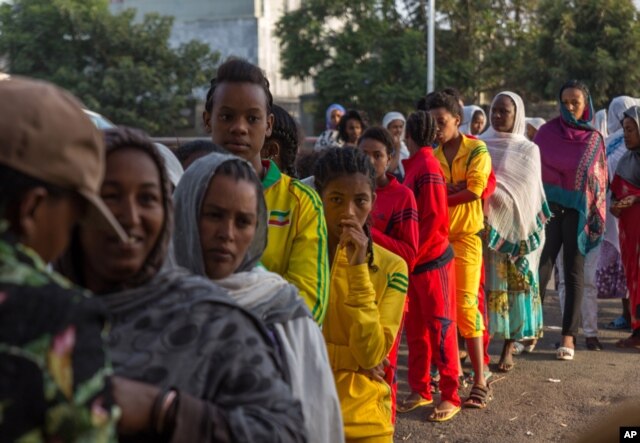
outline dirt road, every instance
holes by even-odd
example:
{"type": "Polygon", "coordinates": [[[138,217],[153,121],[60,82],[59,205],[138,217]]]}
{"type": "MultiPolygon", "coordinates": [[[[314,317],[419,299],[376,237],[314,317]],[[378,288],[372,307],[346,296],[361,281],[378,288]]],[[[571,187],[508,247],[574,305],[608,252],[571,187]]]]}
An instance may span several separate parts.
{"type": "MultiPolygon", "coordinates": [[[[584,344],[584,337],[579,337],[575,360],[567,362],[555,360],[555,343],[559,341],[561,320],[557,296],[548,293],[544,308],[545,320],[545,332],[534,353],[515,357],[516,368],[508,374],[496,373],[496,365],[503,342],[492,342],[490,349],[494,378],[505,377],[493,384],[493,399],[485,410],[464,410],[449,423],[433,424],[425,420],[432,408],[426,407],[398,416],[394,442],[475,442],[507,443],[522,442],[571,442],[591,424],[611,411],[616,405],[628,400],[640,401],[640,352],[616,349],[614,343],[630,333],[605,330],[604,326],[620,314],[620,300],[599,300],[600,339],[605,349],[601,351],[588,351],[584,344]],[[560,380],[552,383],[549,379],[560,380]]],[[[403,398],[408,392],[406,367],[407,349],[404,342],[400,356],[398,378],[400,382],[398,398],[403,398]]],[[[468,393],[468,388],[460,392],[462,397],[468,393]]]]}

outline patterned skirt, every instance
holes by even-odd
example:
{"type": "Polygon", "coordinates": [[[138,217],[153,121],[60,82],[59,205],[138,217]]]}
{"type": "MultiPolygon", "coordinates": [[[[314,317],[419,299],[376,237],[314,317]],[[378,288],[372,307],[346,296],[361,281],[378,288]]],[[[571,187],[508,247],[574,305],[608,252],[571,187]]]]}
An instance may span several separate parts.
{"type": "Polygon", "coordinates": [[[489,249],[486,254],[486,290],[488,297],[489,325],[491,335],[495,338],[499,338],[515,340],[538,338],[542,336],[543,320],[543,313],[539,290],[537,269],[533,270],[534,274],[528,279],[518,271],[507,255],[499,253],[489,249]],[[529,285],[528,281],[533,281],[533,285],[529,285]]]}

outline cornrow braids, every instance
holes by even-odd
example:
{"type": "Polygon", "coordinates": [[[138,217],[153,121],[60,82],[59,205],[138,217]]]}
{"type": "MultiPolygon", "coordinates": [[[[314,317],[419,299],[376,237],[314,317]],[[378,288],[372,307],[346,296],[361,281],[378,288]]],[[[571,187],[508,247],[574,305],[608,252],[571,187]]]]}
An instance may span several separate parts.
{"type": "Polygon", "coordinates": [[[407,133],[415,143],[421,147],[426,146],[430,146],[434,143],[436,136],[437,125],[434,118],[430,113],[423,111],[416,111],[409,116],[407,120],[406,129],[407,133]]]}
{"type": "Polygon", "coordinates": [[[281,162],[280,169],[287,175],[295,177],[296,175],[295,162],[298,150],[298,129],[295,121],[291,115],[284,109],[277,105],[273,105],[272,110],[274,117],[274,122],[271,136],[264,141],[277,140],[281,148],[280,153],[281,162]]]}
{"type": "Polygon", "coordinates": [[[358,140],[358,146],[363,140],[370,139],[380,142],[386,147],[387,154],[390,156],[393,156],[395,149],[395,142],[392,135],[390,133],[386,128],[377,126],[368,128],[364,131],[358,140]]]}
{"type": "MultiPolygon", "coordinates": [[[[324,151],[316,163],[314,173],[315,186],[320,196],[331,181],[346,175],[362,174],[368,178],[372,194],[376,191],[376,173],[368,156],[360,150],[353,148],[346,147],[344,148],[330,148],[324,151]]],[[[367,262],[369,269],[375,272],[379,269],[374,263],[373,241],[369,224],[369,219],[363,227],[363,229],[368,238],[367,253],[368,258],[367,262]]]]}
{"type": "Polygon", "coordinates": [[[220,84],[225,82],[240,83],[247,83],[256,84],[262,87],[265,93],[266,99],[266,108],[267,114],[270,114],[273,106],[273,98],[270,89],[270,84],[268,80],[261,69],[245,60],[231,57],[218,67],[216,77],[210,81],[210,87],[206,96],[205,109],[208,113],[212,113],[213,103],[213,98],[216,87],[220,84]]]}

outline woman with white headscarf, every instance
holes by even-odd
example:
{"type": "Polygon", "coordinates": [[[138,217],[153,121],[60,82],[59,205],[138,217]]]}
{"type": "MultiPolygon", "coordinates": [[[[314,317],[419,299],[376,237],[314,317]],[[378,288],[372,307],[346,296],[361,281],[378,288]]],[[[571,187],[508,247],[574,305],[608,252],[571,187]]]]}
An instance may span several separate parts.
{"type": "Polygon", "coordinates": [[[489,323],[491,335],[502,337],[505,341],[498,367],[500,371],[507,372],[514,368],[512,353],[515,340],[536,339],[542,335],[542,305],[539,292],[538,266],[545,238],[544,226],[551,214],[546,199],[541,176],[541,162],[538,146],[525,137],[525,110],[521,97],[513,92],[506,91],[498,94],[492,102],[490,114],[491,126],[480,138],[485,141],[491,157],[497,183],[495,192],[485,201],[487,255],[486,260],[486,286],[490,319],[489,323]]]}
{"type": "Polygon", "coordinates": [[[486,125],[486,115],[483,109],[476,105],[469,105],[463,107],[463,120],[459,129],[460,132],[466,135],[471,135],[475,136],[482,133],[486,125]]]}
{"type": "Polygon", "coordinates": [[[404,174],[404,169],[401,161],[409,158],[410,154],[404,141],[405,137],[405,132],[406,120],[402,113],[396,112],[389,112],[384,117],[382,121],[382,126],[390,132],[394,139],[396,147],[389,165],[389,171],[396,176],[402,181],[404,174]]]}
{"type": "Polygon", "coordinates": [[[546,123],[545,119],[538,117],[534,117],[530,118],[525,118],[525,123],[526,129],[525,134],[529,140],[533,140],[537,132],[542,125],[546,123]]]}
{"type": "Polygon", "coordinates": [[[607,110],[606,109],[600,109],[595,113],[593,125],[602,135],[605,139],[608,135],[607,110]]]}

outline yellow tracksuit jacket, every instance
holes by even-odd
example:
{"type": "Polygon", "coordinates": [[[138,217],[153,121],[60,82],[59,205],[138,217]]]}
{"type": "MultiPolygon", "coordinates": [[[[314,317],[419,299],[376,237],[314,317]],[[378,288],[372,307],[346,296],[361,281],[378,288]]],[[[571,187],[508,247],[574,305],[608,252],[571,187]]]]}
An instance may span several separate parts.
{"type": "Polygon", "coordinates": [[[268,169],[262,183],[269,217],[268,222],[268,245],[260,261],[267,269],[282,276],[297,287],[317,323],[321,325],[326,312],[328,293],[329,271],[327,245],[327,234],[322,202],[314,190],[294,179],[280,172],[276,164],[272,162],[265,162],[264,166],[268,169]]]}
{"type": "Polygon", "coordinates": [[[386,383],[374,381],[364,374],[358,373],[358,369],[370,369],[381,363],[387,356],[393,344],[401,322],[408,284],[407,265],[403,259],[378,245],[373,244],[374,260],[377,270],[370,269],[367,264],[349,266],[344,249],[338,250],[331,271],[329,307],[323,331],[341,405],[347,441],[355,439],[369,438],[378,441],[392,441],[394,428],[391,422],[391,411],[390,388],[386,383]]]}
{"type": "MultiPolygon", "coordinates": [[[[461,145],[451,165],[449,165],[443,153],[442,146],[438,146],[434,151],[434,155],[438,159],[447,183],[457,183],[461,181],[467,181],[467,189],[480,197],[486,187],[491,170],[491,158],[486,146],[483,141],[462,135],[461,145]]],[[[481,199],[453,207],[449,207],[450,233],[449,237],[451,241],[471,234],[475,235],[484,228],[483,204],[481,199]]]]}

